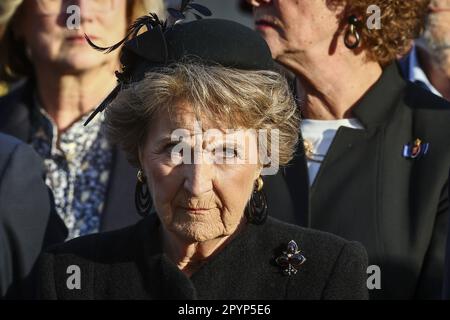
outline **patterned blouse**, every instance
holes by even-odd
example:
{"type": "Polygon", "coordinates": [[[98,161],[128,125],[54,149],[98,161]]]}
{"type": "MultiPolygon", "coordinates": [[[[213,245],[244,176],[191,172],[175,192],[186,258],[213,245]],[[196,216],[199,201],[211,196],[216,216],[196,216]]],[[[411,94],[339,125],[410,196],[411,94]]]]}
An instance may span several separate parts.
{"type": "Polygon", "coordinates": [[[39,107],[38,124],[33,131],[31,144],[44,160],[46,168],[46,184],[54,191],[56,210],[65,223],[69,231],[68,240],[80,236],[98,232],[100,225],[100,218],[104,205],[112,163],[112,148],[107,140],[103,131],[103,116],[97,116],[87,127],[83,125],[90,113],[85,115],[64,132],[58,136],[58,130],[51,118],[43,109],[39,107]]]}

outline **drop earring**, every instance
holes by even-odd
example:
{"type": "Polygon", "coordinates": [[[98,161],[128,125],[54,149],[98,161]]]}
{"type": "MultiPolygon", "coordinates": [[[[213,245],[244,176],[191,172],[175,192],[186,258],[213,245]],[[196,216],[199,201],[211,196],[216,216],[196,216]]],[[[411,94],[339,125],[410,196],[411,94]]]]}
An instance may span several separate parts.
{"type": "Polygon", "coordinates": [[[142,170],[139,170],[137,176],[137,180],[135,192],[135,203],[136,209],[139,215],[143,217],[147,216],[149,213],[152,205],[151,196],[150,192],[148,188],[146,178],[142,170]]]}
{"type": "Polygon", "coordinates": [[[266,197],[262,189],[263,189],[264,183],[260,176],[255,182],[255,186],[250,199],[249,203],[248,203],[245,211],[245,215],[249,223],[255,224],[256,225],[260,225],[264,224],[267,218],[268,212],[267,214],[268,209],[266,197]]]}
{"type": "Polygon", "coordinates": [[[349,27],[345,34],[344,38],[344,42],[347,48],[352,50],[357,48],[360,45],[361,39],[360,35],[358,31],[358,26],[360,25],[360,21],[358,19],[355,15],[353,15],[348,18],[348,23],[349,27]]]}

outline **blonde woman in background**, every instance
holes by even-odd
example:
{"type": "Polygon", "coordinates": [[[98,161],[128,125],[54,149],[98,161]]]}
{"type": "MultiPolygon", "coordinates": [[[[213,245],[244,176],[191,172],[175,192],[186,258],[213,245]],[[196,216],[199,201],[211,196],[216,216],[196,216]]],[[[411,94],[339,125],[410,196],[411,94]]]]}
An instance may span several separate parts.
{"type": "Polygon", "coordinates": [[[8,0],[1,3],[3,37],[0,44],[0,81],[22,81],[7,96],[0,98],[0,132],[5,132],[31,144],[44,160],[46,169],[46,182],[54,193],[57,211],[69,230],[69,238],[126,226],[137,221],[139,216],[131,215],[133,202],[133,189],[136,173],[119,150],[107,141],[103,133],[103,120],[100,116],[87,128],[82,127],[84,122],[91,112],[110,92],[117,85],[114,73],[118,66],[119,53],[105,55],[90,48],[85,39],[85,34],[102,46],[117,42],[125,36],[127,27],[135,18],[151,11],[163,14],[163,0],[128,1],[124,0],[73,1],[59,0],[34,0],[14,1],[8,0]],[[74,21],[76,11],[67,10],[69,5],[77,5],[79,9],[79,25],[74,28],[69,25],[74,21]]]}
{"type": "MultiPolygon", "coordinates": [[[[21,0],[6,0],[1,3],[0,4],[0,39],[3,35],[6,21],[8,21],[18,5],[23,1],[21,0]]],[[[0,81],[0,97],[6,94],[7,92],[7,84],[4,82],[0,81]]]]}

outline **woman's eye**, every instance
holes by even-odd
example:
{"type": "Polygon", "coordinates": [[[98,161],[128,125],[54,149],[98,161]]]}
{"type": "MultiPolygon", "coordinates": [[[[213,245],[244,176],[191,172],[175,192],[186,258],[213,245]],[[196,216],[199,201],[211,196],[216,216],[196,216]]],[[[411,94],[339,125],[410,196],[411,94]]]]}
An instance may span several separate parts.
{"type": "Polygon", "coordinates": [[[171,143],[164,146],[163,151],[165,153],[170,154],[168,155],[182,156],[183,154],[183,148],[177,148],[175,147],[179,144],[175,143],[171,143]]]}
{"type": "Polygon", "coordinates": [[[233,158],[238,157],[238,152],[236,149],[232,148],[221,148],[216,151],[216,155],[218,155],[224,158],[233,158]]]}

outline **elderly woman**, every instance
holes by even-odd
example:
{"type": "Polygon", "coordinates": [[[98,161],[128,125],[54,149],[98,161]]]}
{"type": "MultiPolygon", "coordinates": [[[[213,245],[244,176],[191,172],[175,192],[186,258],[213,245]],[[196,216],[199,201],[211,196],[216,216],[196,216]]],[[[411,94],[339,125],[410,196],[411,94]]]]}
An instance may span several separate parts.
{"type": "Polygon", "coordinates": [[[53,299],[359,299],[367,298],[365,251],[359,244],[345,241],[332,235],[299,228],[268,218],[261,173],[269,164],[264,158],[284,166],[292,156],[298,137],[298,118],[295,105],[286,82],[273,68],[270,51],[263,39],[255,32],[234,22],[210,19],[175,25],[167,29],[153,16],[144,21],[151,29],[126,43],[122,58],[123,64],[118,95],[106,109],[107,130],[111,138],[125,149],[131,162],[139,167],[136,202],[139,211],[152,213],[136,225],[122,230],[75,239],[58,247],[43,255],[40,267],[40,298],[53,299]],[[77,265],[81,281],[72,281],[66,272],[68,267],[77,265]],[[153,211],[148,204],[149,190],[153,201],[153,211]],[[271,148],[277,139],[280,149],[271,148]],[[265,129],[269,136],[259,134],[265,129]]]}
{"type": "Polygon", "coordinates": [[[62,0],[2,0],[0,4],[4,17],[2,26],[6,28],[0,44],[0,80],[14,81],[24,79],[9,95],[0,99],[0,130],[31,144],[45,161],[47,183],[54,193],[57,211],[64,220],[69,230],[69,238],[105,230],[120,228],[135,223],[139,217],[130,213],[129,200],[133,198],[132,189],[135,172],[118,148],[107,141],[103,133],[103,119],[99,118],[85,131],[83,127],[84,120],[115,86],[114,71],[119,63],[118,52],[107,56],[91,49],[84,37],[85,33],[100,44],[108,44],[124,37],[128,24],[137,17],[151,10],[161,10],[162,0],[133,1],[129,0],[70,1],[62,0]]]}
{"type": "MultiPolygon", "coordinates": [[[[304,119],[301,125],[302,141],[293,164],[285,171],[286,183],[293,199],[294,215],[286,217],[287,221],[337,234],[347,239],[359,241],[365,245],[373,271],[371,279],[371,297],[388,299],[439,298],[442,284],[444,249],[449,204],[447,195],[448,173],[450,162],[450,109],[447,103],[415,85],[404,81],[395,62],[396,58],[404,53],[421,30],[429,1],[336,0],[332,1],[252,0],[256,28],[267,42],[275,59],[295,74],[299,109],[304,119]]],[[[278,206],[283,209],[290,204],[289,199],[278,206]]],[[[268,203],[278,207],[277,200],[273,198],[268,203]]],[[[286,185],[276,185],[276,192],[286,185]]]]}

